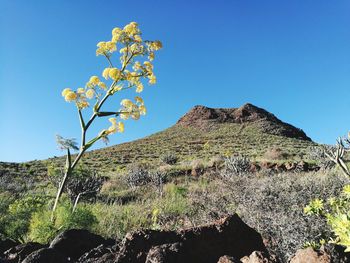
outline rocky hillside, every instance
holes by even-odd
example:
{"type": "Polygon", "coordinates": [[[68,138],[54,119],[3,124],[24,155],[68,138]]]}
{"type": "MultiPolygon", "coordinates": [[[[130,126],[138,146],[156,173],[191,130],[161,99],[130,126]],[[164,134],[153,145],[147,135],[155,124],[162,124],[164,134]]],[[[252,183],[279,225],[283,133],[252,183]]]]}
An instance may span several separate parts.
{"type": "Polygon", "coordinates": [[[283,136],[303,140],[312,141],[302,130],[281,121],[277,117],[263,109],[248,103],[238,108],[211,108],[199,105],[195,106],[178,121],[177,124],[186,127],[193,127],[208,131],[215,128],[217,124],[228,123],[244,124],[255,123],[259,125],[261,129],[261,131],[273,135],[283,136]]]}
{"type": "MultiPolygon", "coordinates": [[[[152,165],[159,165],[160,159],[164,154],[171,153],[177,156],[180,162],[186,163],[196,159],[208,159],[214,156],[233,154],[241,154],[255,160],[270,159],[269,152],[277,150],[282,155],[276,159],[284,159],[290,161],[298,161],[307,159],[308,149],[315,144],[302,130],[283,122],[267,111],[251,104],[246,104],[238,108],[216,109],[200,106],[196,106],[178,120],[175,125],[165,130],[141,139],[88,152],[82,161],[92,169],[105,172],[114,171],[136,162],[148,163],[152,165]]],[[[63,166],[65,157],[56,157],[43,161],[32,162],[28,164],[35,170],[43,171],[49,162],[53,162],[63,166]]],[[[8,168],[12,165],[1,165],[2,173],[8,173],[8,168]]]]}

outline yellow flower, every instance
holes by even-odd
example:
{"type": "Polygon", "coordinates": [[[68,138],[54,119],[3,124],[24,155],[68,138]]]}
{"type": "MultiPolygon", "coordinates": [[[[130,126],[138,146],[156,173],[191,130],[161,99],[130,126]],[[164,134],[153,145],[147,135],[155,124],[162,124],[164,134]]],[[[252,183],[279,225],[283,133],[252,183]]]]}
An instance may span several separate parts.
{"type": "Polygon", "coordinates": [[[117,27],[113,29],[112,32],[112,36],[115,37],[119,38],[119,37],[122,33],[122,29],[121,29],[117,27]]]}
{"type": "Polygon", "coordinates": [[[77,105],[79,109],[83,109],[89,107],[89,103],[86,101],[81,101],[77,103],[77,105]]]}
{"type": "Polygon", "coordinates": [[[124,99],[121,101],[121,105],[128,109],[131,109],[133,106],[134,105],[132,101],[128,99],[124,99]]]}
{"type": "Polygon", "coordinates": [[[123,28],[123,31],[130,36],[135,35],[139,33],[138,26],[139,25],[135,22],[132,22],[130,23],[123,28]]]}
{"type": "Polygon", "coordinates": [[[100,82],[99,78],[96,76],[92,76],[89,81],[89,83],[93,84],[95,86],[100,82]]]}
{"type": "Polygon", "coordinates": [[[123,112],[119,114],[120,118],[124,120],[126,120],[130,117],[130,113],[128,112],[123,112]]]}
{"type": "Polygon", "coordinates": [[[158,50],[162,48],[162,43],[159,41],[154,41],[150,44],[150,48],[153,50],[158,50]]]}
{"type": "Polygon", "coordinates": [[[149,77],[149,84],[151,84],[151,85],[156,83],[156,76],[153,74],[152,73],[149,77]]]}
{"type": "Polygon", "coordinates": [[[107,41],[109,42],[99,42],[97,45],[98,49],[96,51],[96,55],[106,55],[107,53],[111,53],[115,51],[116,51],[116,43],[112,41],[107,41]]]}
{"type": "Polygon", "coordinates": [[[155,52],[150,52],[148,58],[150,61],[153,61],[155,56],[154,53],[155,52]]]}
{"type": "Polygon", "coordinates": [[[145,104],[144,103],[143,99],[141,97],[137,96],[135,97],[135,101],[141,105],[145,104]]]}
{"type": "Polygon", "coordinates": [[[127,47],[123,47],[125,48],[122,48],[118,51],[121,53],[126,53],[127,51],[127,47]]]}
{"type": "Polygon", "coordinates": [[[73,91],[69,88],[65,88],[62,92],[61,94],[64,98],[69,92],[73,91]]]}
{"type": "Polygon", "coordinates": [[[134,111],[131,113],[131,117],[135,120],[138,120],[140,117],[140,112],[138,111],[134,111]]]}
{"type": "Polygon", "coordinates": [[[106,50],[111,53],[115,51],[116,51],[116,43],[111,41],[110,41],[106,43],[106,50]]]}
{"type": "Polygon", "coordinates": [[[145,106],[144,105],[140,105],[142,106],[139,106],[139,111],[141,115],[146,115],[146,113],[147,111],[145,106]]]}
{"type": "Polygon", "coordinates": [[[133,66],[133,69],[136,71],[140,69],[141,69],[141,63],[138,61],[136,61],[133,66]]]}
{"type": "Polygon", "coordinates": [[[143,91],[144,87],[142,83],[138,83],[136,87],[136,91],[137,93],[141,93],[143,91]]]}
{"type": "Polygon", "coordinates": [[[85,89],[83,88],[78,88],[77,91],[78,94],[83,94],[85,91],[85,89]]]}
{"type": "Polygon", "coordinates": [[[140,35],[135,35],[134,38],[135,42],[142,42],[142,39],[140,35]]]}
{"type": "Polygon", "coordinates": [[[92,89],[88,89],[86,92],[86,97],[90,99],[92,99],[94,97],[95,93],[96,92],[92,89]]]}
{"type": "Polygon", "coordinates": [[[115,68],[111,68],[109,71],[109,77],[114,80],[116,80],[120,77],[120,73],[121,74],[119,69],[115,68]]]}
{"type": "Polygon", "coordinates": [[[119,85],[116,85],[113,89],[113,93],[114,93],[121,90],[123,87],[119,85]]]}
{"type": "Polygon", "coordinates": [[[118,123],[118,131],[122,133],[123,133],[125,129],[124,124],[125,123],[119,122],[118,123]]]}
{"type": "Polygon", "coordinates": [[[111,68],[105,68],[103,71],[102,76],[107,80],[109,76],[109,70],[110,72],[111,68]]]}
{"type": "Polygon", "coordinates": [[[77,99],[77,95],[76,93],[72,91],[68,91],[65,95],[64,97],[67,102],[69,102],[73,101],[77,99]]]}
{"type": "Polygon", "coordinates": [[[107,87],[105,83],[103,82],[99,82],[98,85],[99,87],[105,90],[107,87]]]}

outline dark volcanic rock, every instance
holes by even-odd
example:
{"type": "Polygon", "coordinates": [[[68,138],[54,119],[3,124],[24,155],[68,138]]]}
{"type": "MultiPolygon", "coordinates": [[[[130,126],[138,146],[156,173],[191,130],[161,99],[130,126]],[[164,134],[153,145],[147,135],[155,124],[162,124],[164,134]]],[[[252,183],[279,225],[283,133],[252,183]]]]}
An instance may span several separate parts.
{"type": "Polygon", "coordinates": [[[302,130],[280,120],[277,117],[263,109],[248,103],[238,108],[211,108],[199,105],[194,107],[190,111],[180,118],[176,125],[200,128],[204,130],[209,129],[213,124],[224,123],[249,123],[256,122],[262,131],[271,134],[311,141],[311,140],[302,130]]]}
{"type": "Polygon", "coordinates": [[[23,263],[69,263],[68,259],[55,249],[49,248],[43,248],[36,251],[35,251],[26,257],[22,262],[23,263]]]}
{"type": "Polygon", "coordinates": [[[86,230],[71,229],[63,232],[60,234],[51,242],[50,247],[56,249],[66,256],[74,260],[76,260],[80,257],[85,253],[102,244],[109,243],[105,239],[101,237],[86,230]]]}
{"type": "Polygon", "coordinates": [[[35,251],[40,249],[46,247],[46,246],[39,243],[33,242],[29,242],[29,243],[17,245],[18,246],[13,247],[5,252],[4,255],[6,260],[8,260],[8,262],[20,262],[24,259],[30,254],[35,251]]]}
{"type": "Polygon", "coordinates": [[[175,263],[179,262],[179,253],[182,246],[182,243],[176,242],[177,243],[169,244],[165,244],[158,246],[152,247],[149,251],[146,259],[146,263],[175,263]]]}
{"type": "Polygon", "coordinates": [[[192,262],[208,263],[217,262],[222,255],[230,255],[236,258],[241,258],[246,255],[250,255],[255,250],[267,253],[261,237],[256,231],[248,226],[236,215],[236,214],[231,216],[224,218],[212,224],[196,228],[188,229],[176,232],[170,231],[154,231],[150,230],[144,231],[140,231],[128,234],[122,242],[120,252],[117,257],[116,262],[120,263],[123,262],[144,263],[148,258],[148,262],[153,262],[149,260],[154,258],[155,262],[177,262],[181,263],[192,262]]]}
{"type": "Polygon", "coordinates": [[[6,240],[0,240],[0,256],[6,251],[13,247],[14,247],[19,244],[14,241],[9,239],[4,239],[6,240]]]}
{"type": "Polygon", "coordinates": [[[113,247],[104,245],[101,245],[97,247],[86,253],[79,258],[78,262],[82,263],[86,263],[105,262],[114,262],[116,253],[117,252],[117,248],[118,247],[114,246],[113,247]]]}

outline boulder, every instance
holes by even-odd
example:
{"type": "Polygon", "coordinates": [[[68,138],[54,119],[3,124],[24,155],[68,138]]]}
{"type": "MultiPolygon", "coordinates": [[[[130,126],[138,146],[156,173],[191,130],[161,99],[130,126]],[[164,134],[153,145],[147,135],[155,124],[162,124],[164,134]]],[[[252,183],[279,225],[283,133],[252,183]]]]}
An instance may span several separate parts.
{"type": "Polygon", "coordinates": [[[86,230],[76,229],[72,229],[63,232],[57,236],[55,238],[51,243],[49,247],[57,250],[64,255],[72,260],[76,260],[82,256],[85,253],[102,244],[107,244],[108,242],[102,237],[98,235],[91,233],[86,230]]]}
{"type": "Polygon", "coordinates": [[[4,254],[4,258],[9,262],[20,262],[25,259],[28,255],[35,251],[45,247],[47,246],[36,242],[29,242],[29,243],[17,245],[18,246],[13,247],[5,252],[4,254]]]}
{"type": "Polygon", "coordinates": [[[309,248],[301,249],[297,250],[296,254],[294,255],[290,261],[290,263],[332,263],[331,258],[326,252],[318,250],[318,251],[313,250],[311,247],[307,247],[309,248]]]}
{"type": "Polygon", "coordinates": [[[262,252],[258,251],[254,251],[250,256],[246,256],[240,259],[241,262],[244,263],[277,263],[277,261],[276,260],[272,258],[268,255],[262,252]]]}
{"type": "Polygon", "coordinates": [[[147,258],[149,263],[151,259],[157,260],[153,262],[192,262],[209,263],[216,262],[223,255],[230,255],[236,258],[241,258],[246,255],[250,255],[255,250],[268,254],[259,233],[245,224],[236,214],[224,218],[212,224],[206,225],[200,227],[187,229],[176,232],[174,231],[165,231],[145,230],[127,234],[121,244],[120,252],[117,254],[116,262],[121,263],[127,262],[138,263],[144,263],[147,258]]]}
{"type": "Polygon", "coordinates": [[[14,247],[19,244],[18,243],[14,241],[9,239],[4,239],[6,240],[0,240],[0,256],[6,251],[13,247],[14,247]]]}
{"type": "Polygon", "coordinates": [[[220,257],[217,263],[241,263],[241,261],[234,258],[230,256],[225,255],[225,256],[220,257]]]}
{"type": "Polygon", "coordinates": [[[181,246],[182,248],[182,243],[176,242],[177,243],[169,244],[165,244],[158,246],[152,247],[149,251],[146,259],[146,263],[175,263],[179,262],[178,256],[180,251],[181,246]]]}
{"type": "Polygon", "coordinates": [[[55,249],[49,248],[43,248],[33,252],[25,258],[22,262],[23,263],[69,263],[68,259],[55,249]]]}
{"type": "Polygon", "coordinates": [[[87,252],[79,258],[78,262],[80,263],[84,263],[103,262],[114,262],[115,256],[117,250],[117,246],[112,246],[114,247],[103,245],[103,244],[87,252]]]}

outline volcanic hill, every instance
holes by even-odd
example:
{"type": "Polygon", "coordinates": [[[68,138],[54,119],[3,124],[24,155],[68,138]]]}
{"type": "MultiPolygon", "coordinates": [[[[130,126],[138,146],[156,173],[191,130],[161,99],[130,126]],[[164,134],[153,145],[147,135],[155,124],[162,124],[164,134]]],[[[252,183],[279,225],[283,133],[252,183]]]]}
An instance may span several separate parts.
{"type": "MultiPolygon", "coordinates": [[[[178,157],[180,162],[185,162],[197,159],[209,159],[214,156],[220,155],[237,154],[245,155],[255,160],[266,159],[265,155],[268,150],[277,148],[284,153],[284,158],[291,160],[305,160],[309,148],[315,144],[302,130],[283,122],[271,113],[251,104],[246,104],[238,108],[211,108],[203,106],[196,106],[178,120],[176,124],[169,128],[162,131],[138,140],[87,152],[84,157],[83,162],[91,168],[98,171],[105,172],[115,171],[132,163],[142,162],[157,166],[160,162],[160,157],[166,153],[173,153],[178,157]]],[[[32,172],[39,170],[45,172],[44,166],[51,162],[57,163],[64,166],[64,157],[56,157],[41,161],[26,162],[26,167],[30,167],[32,172]]]]}

